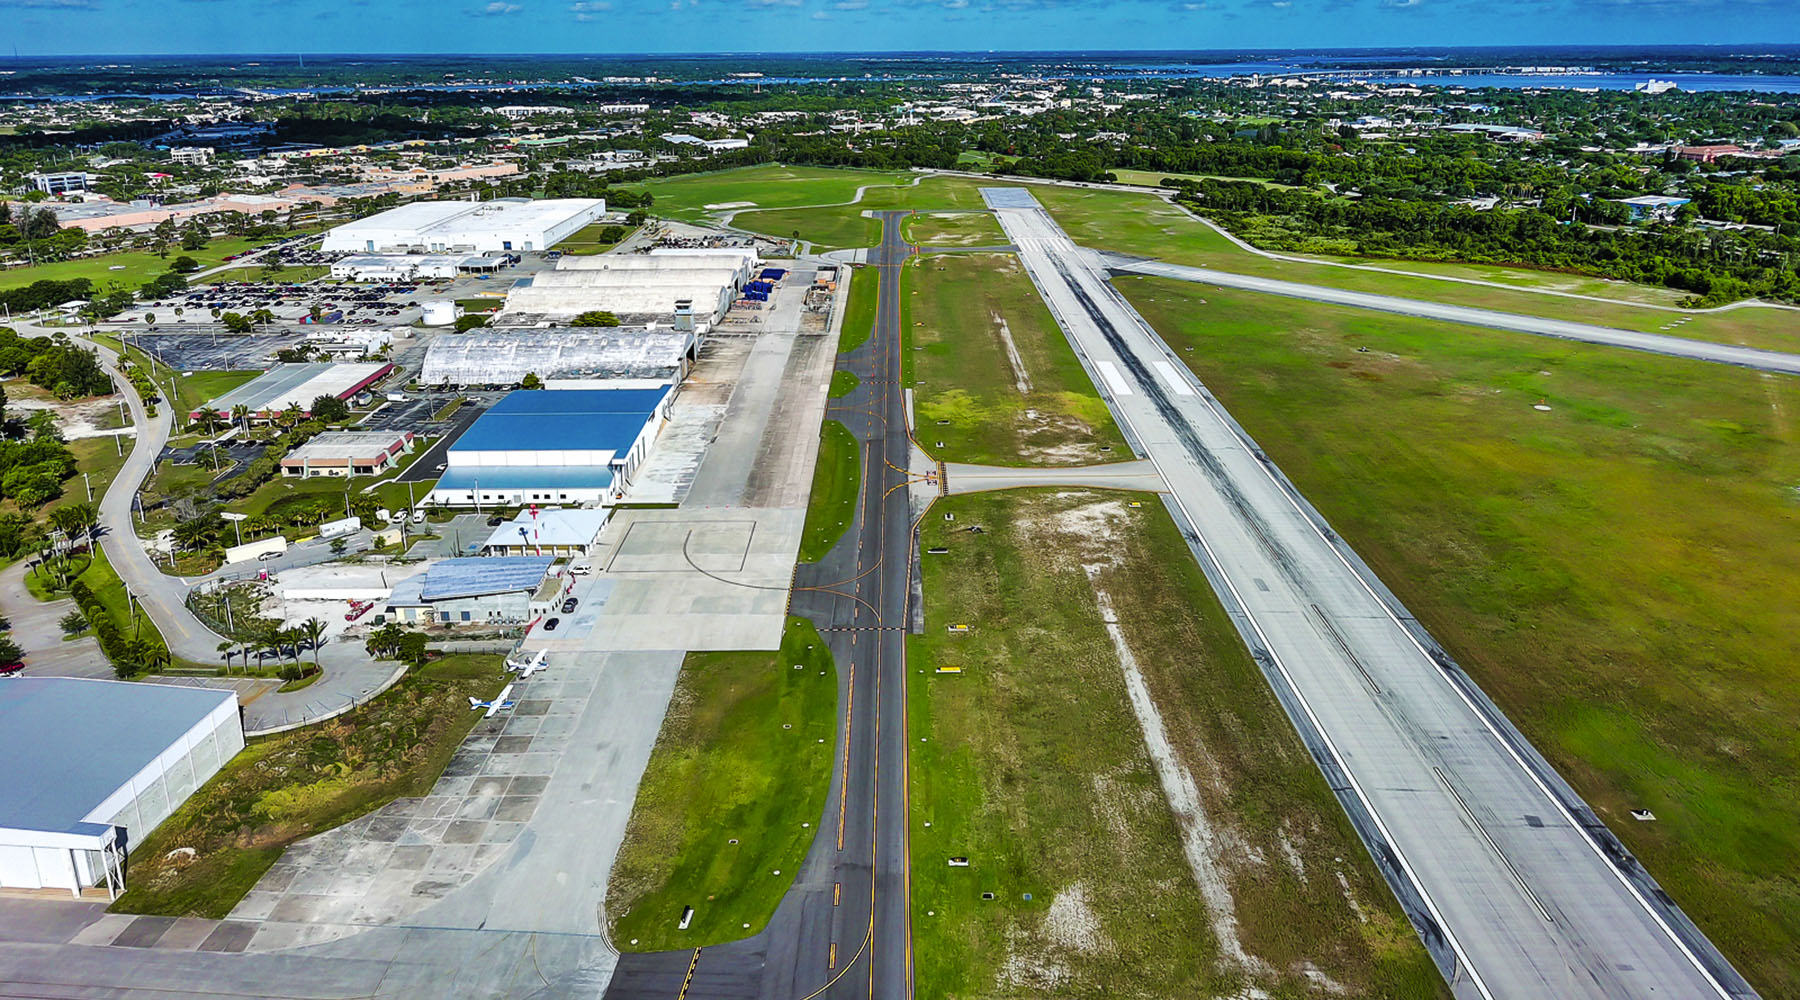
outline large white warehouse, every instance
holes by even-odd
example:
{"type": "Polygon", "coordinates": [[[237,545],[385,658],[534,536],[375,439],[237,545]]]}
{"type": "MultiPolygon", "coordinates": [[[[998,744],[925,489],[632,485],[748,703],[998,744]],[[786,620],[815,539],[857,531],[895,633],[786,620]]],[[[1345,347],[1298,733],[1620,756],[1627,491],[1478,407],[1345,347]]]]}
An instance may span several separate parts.
{"type": "Polygon", "coordinates": [[[103,886],[114,896],[124,889],[125,856],[245,745],[234,690],[55,677],[23,677],[0,681],[0,732],[6,735],[8,780],[0,782],[0,888],[67,890],[77,897],[86,887],[103,886]]]}
{"type": "Polygon", "coordinates": [[[325,237],[321,249],[369,254],[419,252],[440,254],[517,252],[547,249],[602,217],[607,207],[603,199],[498,199],[485,202],[418,201],[333,228],[325,237]]]}

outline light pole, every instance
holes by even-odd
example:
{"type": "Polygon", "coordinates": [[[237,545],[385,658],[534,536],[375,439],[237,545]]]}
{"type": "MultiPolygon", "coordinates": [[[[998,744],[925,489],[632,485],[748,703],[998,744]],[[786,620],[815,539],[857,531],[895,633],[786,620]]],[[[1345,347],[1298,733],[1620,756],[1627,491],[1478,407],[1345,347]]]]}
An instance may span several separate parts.
{"type": "Polygon", "coordinates": [[[83,471],[84,483],[86,487],[87,501],[91,504],[94,498],[91,483],[91,479],[89,473],[83,471]]]}

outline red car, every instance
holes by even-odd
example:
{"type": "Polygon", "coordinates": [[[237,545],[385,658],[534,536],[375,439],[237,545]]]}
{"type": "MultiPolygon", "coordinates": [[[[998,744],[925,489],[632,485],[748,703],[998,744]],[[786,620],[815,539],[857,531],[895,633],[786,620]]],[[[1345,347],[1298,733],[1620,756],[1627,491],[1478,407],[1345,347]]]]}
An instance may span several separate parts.
{"type": "Polygon", "coordinates": [[[4,665],[0,665],[0,676],[13,676],[17,675],[23,670],[24,664],[22,661],[9,663],[4,665]]]}
{"type": "Polygon", "coordinates": [[[374,607],[374,602],[368,601],[353,600],[350,602],[351,610],[343,616],[346,621],[355,621],[374,607]]]}

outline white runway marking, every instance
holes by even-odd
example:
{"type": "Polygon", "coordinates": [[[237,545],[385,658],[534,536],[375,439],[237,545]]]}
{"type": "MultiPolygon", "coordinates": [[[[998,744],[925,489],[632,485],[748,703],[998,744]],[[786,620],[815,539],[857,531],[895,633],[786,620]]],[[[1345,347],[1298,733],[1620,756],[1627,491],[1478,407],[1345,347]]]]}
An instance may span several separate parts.
{"type": "Polygon", "coordinates": [[[1191,396],[1195,394],[1188,382],[1182,377],[1170,363],[1159,361],[1154,362],[1154,366],[1171,390],[1178,395],[1191,396]]]}
{"type": "Polygon", "coordinates": [[[1116,396],[1133,396],[1135,392],[1114,363],[1106,361],[1097,361],[1097,367],[1109,390],[1116,396]]]}

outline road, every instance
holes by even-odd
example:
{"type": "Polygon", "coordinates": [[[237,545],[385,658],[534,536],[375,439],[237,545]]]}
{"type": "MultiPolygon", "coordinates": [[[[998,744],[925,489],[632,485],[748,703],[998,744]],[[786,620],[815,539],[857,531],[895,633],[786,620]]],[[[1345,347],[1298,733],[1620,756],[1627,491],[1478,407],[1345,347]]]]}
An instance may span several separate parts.
{"type": "Polygon", "coordinates": [[[1569,321],[1333,288],[1276,279],[1263,278],[1198,267],[1120,257],[1108,260],[1113,271],[1155,276],[1423,318],[1623,348],[1787,374],[1800,374],[1800,355],[1658,334],[1638,332],[1569,321]]]}
{"type": "Polygon", "coordinates": [[[1137,451],[1153,462],[1171,490],[1167,501],[1200,564],[1458,997],[1504,998],[1751,997],[1753,991],[1587,807],[1282,475],[1108,281],[1102,258],[1073,244],[1025,190],[992,188],[985,193],[1024,264],[1137,451]]]}
{"type": "Polygon", "coordinates": [[[826,416],[844,421],[863,445],[861,490],[855,521],[837,546],[821,561],[798,567],[789,611],[814,621],[834,655],[839,677],[837,756],[822,823],[798,875],[764,930],[753,938],[694,951],[622,956],[606,1000],[683,996],[689,1000],[750,997],[801,999],[851,997],[910,1000],[912,987],[906,746],[904,637],[913,545],[906,486],[910,443],[900,387],[899,266],[911,251],[899,234],[901,213],[884,213],[884,239],[871,260],[884,271],[874,336],[839,363],[860,377],[856,391],[833,402],[826,416]]]}

